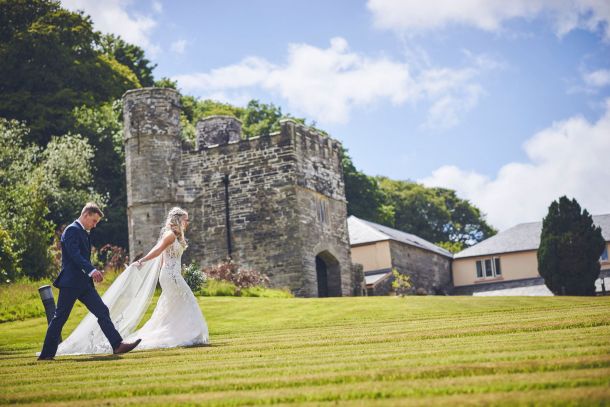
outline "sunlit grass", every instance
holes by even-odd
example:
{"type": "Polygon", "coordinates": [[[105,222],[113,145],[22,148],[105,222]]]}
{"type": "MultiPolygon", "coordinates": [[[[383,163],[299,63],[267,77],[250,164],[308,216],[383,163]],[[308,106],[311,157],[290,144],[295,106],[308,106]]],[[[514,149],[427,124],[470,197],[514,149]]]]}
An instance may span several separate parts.
{"type": "MultiPolygon", "coordinates": [[[[52,285],[52,280],[46,280],[32,281],[25,279],[6,285],[0,285],[0,323],[12,321],[22,320],[33,317],[45,316],[45,314],[38,291],[38,288],[45,285],[52,285]]],[[[105,273],[105,280],[96,287],[101,293],[110,285],[119,274],[118,271],[109,271],[105,273]]],[[[58,290],[52,286],[55,301],[57,302],[58,290]]]]}
{"type": "MultiPolygon", "coordinates": [[[[61,357],[54,362],[36,363],[34,353],[40,349],[46,322],[44,317],[0,324],[0,403],[90,404],[194,404],[227,405],[261,404],[450,405],[524,404],[541,405],[602,405],[610,403],[610,304],[609,298],[525,298],[421,297],[333,298],[327,299],[198,297],[210,329],[212,346],[139,352],[123,356],[61,357]]],[[[67,324],[66,335],[84,315],[84,307],[78,306],[67,324]]]]}

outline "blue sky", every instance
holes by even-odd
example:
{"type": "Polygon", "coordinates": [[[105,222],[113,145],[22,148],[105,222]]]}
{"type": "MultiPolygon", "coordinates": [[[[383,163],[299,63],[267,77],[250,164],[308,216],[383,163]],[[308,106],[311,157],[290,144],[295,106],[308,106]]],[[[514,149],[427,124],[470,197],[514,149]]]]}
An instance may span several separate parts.
{"type": "Polygon", "coordinates": [[[143,47],[156,65],[155,76],[175,79],[183,93],[243,105],[251,98],[281,106],[283,111],[313,121],[345,145],[358,168],[370,175],[381,175],[454,189],[482,209],[493,226],[503,230],[517,223],[541,220],[550,202],[564,194],[575,198],[593,214],[610,213],[610,3],[606,0],[458,0],[383,0],[283,1],[275,0],[173,1],[71,0],[62,2],[63,6],[90,14],[97,30],[114,33],[143,47]]]}

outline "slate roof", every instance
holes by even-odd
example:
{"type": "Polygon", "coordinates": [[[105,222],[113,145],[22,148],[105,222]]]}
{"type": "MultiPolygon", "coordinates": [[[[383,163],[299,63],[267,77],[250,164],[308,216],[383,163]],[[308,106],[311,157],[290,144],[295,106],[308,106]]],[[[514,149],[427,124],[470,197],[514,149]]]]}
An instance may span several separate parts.
{"type": "Polygon", "coordinates": [[[365,281],[366,285],[374,285],[382,281],[386,278],[388,278],[391,273],[392,272],[382,272],[384,273],[380,273],[365,275],[365,281]]]}
{"type": "MultiPolygon", "coordinates": [[[[520,224],[499,233],[485,240],[454,255],[454,259],[496,254],[522,251],[537,250],[540,243],[540,236],[542,228],[542,222],[534,222],[520,224]]],[[[607,242],[610,241],[610,214],[593,216],[594,224],[601,227],[603,237],[607,242]]]]}
{"type": "Polygon", "coordinates": [[[352,215],[348,219],[348,226],[350,245],[356,245],[391,240],[397,241],[408,245],[416,247],[436,253],[446,257],[452,258],[452,253],[417,236],[358,218],[352,215]]]}

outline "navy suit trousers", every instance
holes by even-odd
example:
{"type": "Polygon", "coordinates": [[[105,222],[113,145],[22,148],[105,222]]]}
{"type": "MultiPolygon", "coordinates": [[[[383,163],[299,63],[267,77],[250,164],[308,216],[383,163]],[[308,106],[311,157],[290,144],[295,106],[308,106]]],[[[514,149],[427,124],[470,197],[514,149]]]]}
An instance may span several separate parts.
{"type": "Polygon", "coordinates": [[[57,307],[53,318],[48,327],[40,357],[51,357],[55,356],[58,347],[62,329],[68,318],[77,299],[81,301],[97,319],[101,329],[114,350],[122,341],[121,336],[114,326],[111,320],[108,308],[103,302],[98,293],[91,284],[81,288],[64,287],[60,288],[59,293],[57,307]]]}

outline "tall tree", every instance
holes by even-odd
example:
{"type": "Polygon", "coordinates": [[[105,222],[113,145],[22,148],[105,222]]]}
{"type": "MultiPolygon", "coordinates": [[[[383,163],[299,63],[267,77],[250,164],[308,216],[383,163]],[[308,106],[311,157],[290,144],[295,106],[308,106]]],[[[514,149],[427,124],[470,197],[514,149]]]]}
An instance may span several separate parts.
{"type": "Polygon", "coordinates": [[[95,149],[95,154],[91,161],[92,167],[93,185],[96,191],[108,199],[104,212],[103,227],[97,228],[92,237],[92,243],[99,248],[107,243],[124,247],[128,245],[127,217],[126,210],[127,203],[122,114],[122,101],[116,101],[112,103],[105,103],[98,107],[91,107],[83,106],[74,110],[75,123],[74,131],[87,139],[89,144],[95,149]]]}
{"type": "Polygon", "coordinates": [[[581,207],[575,199],[570,200],[565,196],[561,196],[558,201],[553,201],[543,222],[539,249],[537,253],[539,274],[543,277],[546,285],[555,295],[595,295],[595,280],[599,277],[600,269],[599,258],[604,250],[605,242],[602,236],[601,228],[594,225],[592,217],[586,209],[581,211],[581,207]]]}
{"type": "Polygon", "coordinates": [[[45,179],[44,169],[40,166],[41,156],[41,147],[27,145],[24,141],[29,130],[22,124],[0,118],[0,228],[3,232],[3,243],[6,251],[3,255],[3,263],[7,263],[11,258],[14,262],[10,270],[6,270],[0,274],[14,275],[22,271],[27,277],[40,278],[51,273],[52,260],[48,249],[53,235],[53,224],[45,218],[49,212],[46,202],[45,179]]]}
{"type": "Polygon", "coordinates": [[[152,63],[145,57],[145,53],[143,49],[135,45],[127,43],[119,37],[112,34],[107,34],[102,36],[100,42],[103,52],[131,70],[136,76],[141,86],[146,87],[151,87],[155,85],[155,81],[152,72],[157,65],[152,63]]]}
{"type": "Polygon", "coordinates": [[[456,191],[443,188],[432,188],[432,191],[444,201],[444,206],[448,209],[450,221],[444,225],[443,230],[445,242],[457,243],[459,247],[463,248],[474,244],[490,237],[496,233],[496,230],[487,223],[483,214],[480,209],[473,205],[467,200],[462,199],[457,196],[456,191]]]}
{"type": "Polygon", "coordinates": [[[67,133],[73,125],[72,108],[83,105],[91,106],[120,97],[126,90],[140,86],[137,77],[130,69],[99,50],[100,35],[92,29],[91,18],[61,8],[59,1],[39,0],[0,0],[0,78],[0,117],[25,121],[30,129],[29,140],[44,146],[53,135],[61,135],[67,133]]]}
{"type": "Polygon", "coordinates": [[[454,191],[441,188],[428,188],[420,184],[408,181],[392,180],[386,177],[377,177],[380,188],[385,198],[385,204],[393,207],[394,216],[387,224],[388,226],[414,234],[432,242],[443,245],[453,250],[458,250],[466,246],[472,245],[493,235],[497,232],[486,222],[480,210],[465,200],[458,198],[454,191]]]}
{"type": "Polygon", "coordinates": [[[280,130],[279,121],[282,116],[282,112],[280,108],[272,104],[268,104],[262,103],[257,100],[251,100],[238,118],[242,121],[244,135],[248,138],[267,134],[280,130]]]}
{"type": "Polygon", "coordinates": [[[391,223],[394,217],[394,208],[390,205],[385,205],[384,196],[375,178],[367,175],[357,170],[352,161],[346,149],[341,149],[341,157],[347,203],[347,207],[348,215],[353,215],[357,217],[379,223],[386,224],[391,223]]]}

